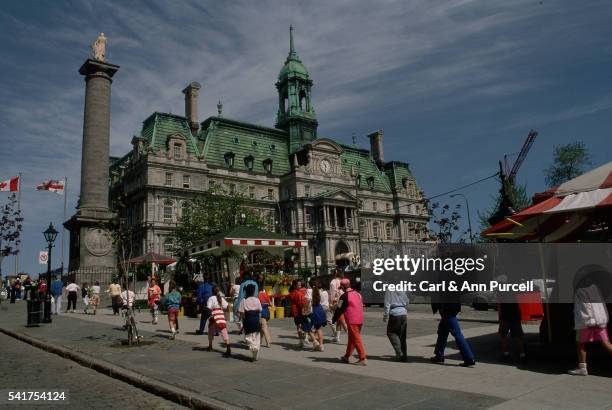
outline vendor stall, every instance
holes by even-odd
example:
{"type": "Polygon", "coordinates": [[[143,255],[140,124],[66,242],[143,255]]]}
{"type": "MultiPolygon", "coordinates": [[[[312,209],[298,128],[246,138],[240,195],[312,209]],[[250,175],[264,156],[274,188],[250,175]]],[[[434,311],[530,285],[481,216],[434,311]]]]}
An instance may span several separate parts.
{"type": "Polygon", "coordinates": [[[288,293],[289,283],[298,277],[292,274],[296,269],[296,255],[294,251],[299,248],[308,246],[308,241],[264,230],[250,226],[235,226],[229,230],[221,233],[183,250],[183,256],[192,259],[203,259],[211,256],[215,257],[216,263],[212,265],[215,269],[211,272],[214,281],[219,284],[232,283],[245,276],[256,277],[262,280],[267,293],[271,296],[276,309],[277,316],[284,314],[284,306],[288,293]]]}
{"type": "MultiPolygon", "coordinates": [[[[481,237],[506,242],[567,242],[595,243],[612,241],[611,231],[612,223],[612,161],[564,183],[546,192],[534,195],[534,204],[508,217],[482,232],[481,237]]],[[[573,337],[573,305],[569,303],[549,303],[547,299],[545,305],[545,316],[540,331],[542,338],[549,341],[571,341],[573,337]]],[[[544,287],[547,283],[546,272],[542,269],[544,287]]],[[[542,250],[540,246],[540,259],[543,266],[542,250]]]]}
{"type": "Polygon", "coordinates": [[[163,283],[163,279],[160,273],[160,267],[164,268],[176,262],[174,258],[151,252],[146,253],[146,254],[133,258],[128,261],[130,265],[138,267],[139,266],[145,266],[144,275],[139,275],[138,268],[136,268],[136,273],[135,292],[138,299],[146,299],[146,290],[148,286],[148,277],[155,278],[162,287],[163,283]]]}

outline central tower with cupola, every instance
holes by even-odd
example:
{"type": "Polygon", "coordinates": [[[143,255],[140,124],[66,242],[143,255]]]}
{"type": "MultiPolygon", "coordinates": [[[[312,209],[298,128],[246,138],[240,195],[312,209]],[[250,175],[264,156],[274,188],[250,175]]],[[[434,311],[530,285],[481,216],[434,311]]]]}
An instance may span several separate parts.
{"type": "Polygon", "coordinates": [[[318,124],[312,103],[311,92],[312,84],[307,69],[302,63],[294,49],[293,30],[290,26],[290,50],[284,65],[280,71],[276,85],[279,97],[279,108],[277,114],[276,128],[286,130],[289,134],[289,153],[297,152],[303,146],[317,138],[317,128],[318,124]]]}

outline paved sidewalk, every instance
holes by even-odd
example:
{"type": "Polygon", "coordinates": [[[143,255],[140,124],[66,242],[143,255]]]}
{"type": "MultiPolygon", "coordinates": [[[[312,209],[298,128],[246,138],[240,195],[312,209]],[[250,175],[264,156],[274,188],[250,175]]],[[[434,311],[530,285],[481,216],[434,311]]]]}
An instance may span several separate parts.
{"type": "MultiPolygon", "coordinates": [[[[234,343],[235,358],[226,359],[221,357],[221,349],[211,353],[199,350],[196,344],[183,340],[187,338],[203,341],[206,337],[181,334],[177,340],[170,341],[166,332],[146,332],[152,325],[139,323],[147,342],[155,342],[141,347],[128,348],[120,345],[126,334],[118,325],[120,320],[104,311],[95,316],[80,314],[71,314],[54,317],[54,323],[34,328],[24,328],[25,306],[17,304],[2,312],[0,327],[20,332],[54,344],[65,346],[74,351],[88,354],[113,364],[232,405],[253,408],[337,408],[486,408],[502,402],[499,398],[416,385],[381,378],[365,376],[367,369],[338,363],[321,363],[335,367],[349,367],[361,370],[359,375],[330,369],[325,366],[290,363],[291,358],[283,355],[284,347],[276,346],[261,353],[262,359],[254,364],[247,360],[248,352],[240,344],[234,343]],[[103,322],[115,322],[114,326],[103,322]]],[[[189,326],[195,329],[196,320],[181,320],[181,330],[189,332],[189,326]]],[[[163,315],[159,329],[165,330],[163,315]]],[[[148,319],[148,315],[142,313],[138,319],[148,319]]],[[[300,352],[307,357],[313,352],[300,352]]],[[[239,337],[232,335],[236,343],[239,337]]],[[[344,346],[332,346],[340,350],[344,346]]],[[[329,360],[333,357],[325,353],[329,360]]]]}
{"type": "MultiPolygon", "coordinates": [[[[418,330],[408,341],[411,363],[397,363],[390,360],[391,349],[386,337],[380,335],[380,318],[376,319],[376,313],[368,312],[364,340],[370,363],[366,368],[340,364],[337,358],[343,353],[345,346],[327,343],[325,352],[314,352],[298,349],[291,320],[275,320],[271,322],[274,341],[272,348],[262,350],[259,363],[247,362],[248,352],[238,342],[239,336],[231,335],[236,358],[222,359],[220,344],[217,352],[210,353],[199,350],[197,345],[206,343],[207,337],[194,335],[198,320],[181,317],[181,332],[175,341],[168,340],[167,323],[163,315],[158,326],[150,325],[150,316],[145,312],[138,314],[139,328],[144,332],[145,340],[155,343],[135,348],[121,347],[120,341],[126,337],[119,320],[103,308],[96,316],[80,314],[62,315],[51,324],[36,328],[25,328],[25,306],[13,305],[9,311],[0,313],[0,327],[5,327],[103,359],[108,362],[233,405],[256,408],[304,408],[318,406],[337,408],[365,408],[434,407],[471,408],[500,406],[504,408],[604,408],[612,403],[612,395],[609,388],[610,378],[593,376],[577,378],[563,374],[573,363],[573,356],[559,362],[555,360],[527,366],[502,365],[491,359],[497,355],[496,326],[489,320],[465,322],[465,333],[476,352],[478,363],[475,368],[467,369],[457,366],[461,362],[453,343],[449,343],[449,358],[445,365],[432,365],[425,358],[431,355],[435,338],[436,320],[425,311],[411,313],[416,319],[409,319],[409,329],[418,330]],[[576,391],[589,391],[588,398],[569,393],[576,391]]],[[[538,329],[529,325],[526,330],[533,336],[538,329]]]]}

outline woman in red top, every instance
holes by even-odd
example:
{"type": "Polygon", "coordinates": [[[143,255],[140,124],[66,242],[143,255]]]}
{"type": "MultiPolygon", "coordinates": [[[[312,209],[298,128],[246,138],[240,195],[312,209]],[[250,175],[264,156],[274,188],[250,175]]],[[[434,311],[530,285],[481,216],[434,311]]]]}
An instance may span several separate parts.
{"type": "Polygon", "coordinates": [[[265,347],[270,347],[271,343],[271,338],[270,331],[268,325],[268,321],[270,318],[270,306],[272,305],[270,297],[266,292],[262,282],[260,282],[259,289],[261,289],[258,295],[259,300],[262,306],[262,310],[260,318],[261,333],[262,333],[264,337],[266,342],[265,347]]]}
{"type": "Polygon", "coordinates": [[[294,322],[296,326],[299,340],[299,346],[304,348],[306,334],[303,329],[303,325],[308,319],[303,315],[303,311],[305,300],[306,288],[302,288],[302,283],[299,279],[293,281],[289,297],[291,305],[291,314],[294,319],[294,322]]]}
{"type": "Polygon", "coordinates": [[[152,324],[156,325],[158,323],[159,309],[159,305],[161,297],[161,289],[157,284],[155,279],[151,279],[150,284],[147,290],[148,301],[148,305],[150,309],[152,317],[152,324]]]}

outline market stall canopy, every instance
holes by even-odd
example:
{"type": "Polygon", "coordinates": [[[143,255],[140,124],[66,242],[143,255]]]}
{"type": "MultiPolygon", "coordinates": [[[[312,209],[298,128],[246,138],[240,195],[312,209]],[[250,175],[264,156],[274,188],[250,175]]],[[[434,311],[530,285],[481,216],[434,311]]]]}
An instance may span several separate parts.
{"type": "Polygon", "coordinates": [[[149,252],[143,255],[133,258],[129,260],[129,263],[134,264],[149,264],[149,263],[161,265],[169,265],[177,261],[175,259],[167,256],[161,255],[153,252],[149,252]]]}
{"type": "Polygon", "coordinates": [[[218,254],[233,247],[244,248],[277,248],[281,250],[288,248],[308,247],[308,241],[264,230],[250,226],[237,226],[230,229],[183,250],[183,253],[190,257],[206,254],[218,254]]]}
{"type": "Polygon", "coordinates": [[[526,208],[491,227],[482,232],[481,236],[491,238],[506,238],[514,240],[531,240],[540,239],[546,242],[560,241],[566,238],[577,230],[583,228],[590,220],[588,212],[612,206],[612,161],[593,170],[564,183],[555,188],[535,196],[548,199],[526,208]]]}

